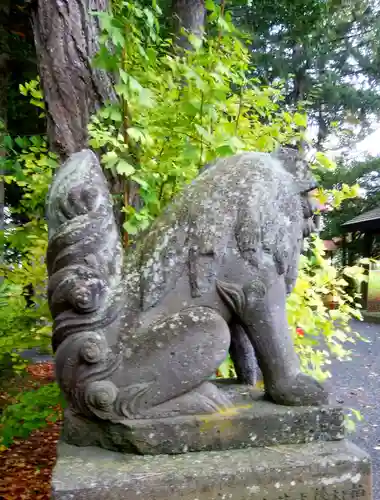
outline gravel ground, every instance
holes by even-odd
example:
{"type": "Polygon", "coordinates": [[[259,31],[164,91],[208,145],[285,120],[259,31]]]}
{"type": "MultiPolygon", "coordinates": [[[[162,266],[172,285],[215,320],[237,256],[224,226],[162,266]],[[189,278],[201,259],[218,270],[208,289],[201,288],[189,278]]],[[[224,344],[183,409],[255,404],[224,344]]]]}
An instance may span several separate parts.
{"type": "Polygon", "coordinates": [[[48,354],[41,354],[37,348],[33,348],[25,351],[20,354],[23,358],[28,360],[33,363],[38,363],[49,362],[53,360],[52,356],[48,354]]]}
{"type": "Polygon", "coordinates": [[[348,408],[353,408],[359,410],[363,416],[363,421],[358,423],[355,432],[347,437],[370,454],[373,462],[374,500],[380,500],[380,324],[373,324],[356,322],[351,326],[370,342],[369,343],[359,342],[353,347],[354,353],[351,361],[334,363],[331,370],[332,374],[331,385],[332,402],[336,401],[348,408]]]}

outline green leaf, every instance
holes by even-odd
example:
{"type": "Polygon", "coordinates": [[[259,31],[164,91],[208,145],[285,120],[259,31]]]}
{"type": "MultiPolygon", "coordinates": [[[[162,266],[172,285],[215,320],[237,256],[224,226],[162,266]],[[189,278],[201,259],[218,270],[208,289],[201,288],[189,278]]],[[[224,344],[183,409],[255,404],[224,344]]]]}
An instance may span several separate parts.
{"type": "Polygon", "coordinates": [[[13,145],[13,141],[11,136],[9,135],[5,135],[3,138],[3,143],[5,148],[10,149],[12,149],[13,145]]]}
{"type": "Polygon", "coordinates": [[[142,130],[138,128],[134,127],[131,127],[127,129],[127,133],[130,138],[131,138],[136,142],[145,142],[145,136],[142,130]]]}
{"type": "Polygon", "coordinates": [[[113,107],[110,111],[110,116],[111,120],[118,122],[121,122],[122,120],[122,114],[120,109],[113,107]]]}
{"type": "Polygon", "coordinates": [[[294,123],[299,127],[300,127],[304,128],[307,127],[307,117],[305,114],[295,113],[293,116],[294,123]]]}
{"type": "Polygon", "coordinates": [[[116,28],[113,25],[110,31],[110,37],[112,41],[115,46],[118,46],[123,48],[127,42],[125,38],[124,34],[121,30],[116,28]]]}
{"type": "Polygon", "coordinates": [[[218,156],[224,157],[225,156],[229,156],[235,153],[235,149],[232,148],[231,145],[227,144],[225,145],[219,146],[216,150],[218,156]]]}
{"type": "Polygon", "coordinates": [[[155,19],[154,15],[151,10],[147,9],[149,8],[144,8],[144,10],[143,11],[146,17],[148,26],[153,27],[155,23],[155,19]]]}
{"type": "Polygon", "coordinates": [[[336,166],[335,163],[330,160],[327,156],[320,152],[317,152],[316,155],[316,161],[324,168],[331,170],[335,169],[336,166]]]}
{"type": "Polygon", "coordinates": [[[149,188],[149,184],[143,179],[139,176],[133,175],[132,174],[131,179],[140,185],[143,189],[148,190],[149,188]]]}
{"type": "Polygon", "coordinates": [[[102,156],[101,158],[103,163],[105,164],[106,168],[112,168],[119,160],[119,158],[115,151],[110,151],[103,155],[102,156]]]}
{"type": "Polygon", "coordinates": [[[138,233],[138,227],[130,223],[132,222],[128,221],[123,224],[123,229],[130,235],[134,235],[138,233]]]}
{"type": "Polygon", "coordinates": [[[240,151],[245,149],[245,145],[238,137],[234,136],[233,136],[228,141],[231,148],[234,152],[240,151]]]}
{"type": "Polygon", "coordinates": [[[231,364],[231,360],[229,356],[223,361],[223,362],[218,369],[218,370],[223,378],[229,378],[230,376],[231,364]]]}
{"type": "Polygon", "coordinates": [[[223,17],[219,17],[217,21],[219,28],[226,32],[231,32],[231,25],[228,23],[226,21],[223,17]]]}
{"type": "Polygon", "coordinates": [[[201,138],[206,140],[206,141],[210,142],[212,141],[212,137],[208,130],[206,130],[203,126],[196,124],[195,123],[195,127],[197,131],[201,138]]]}
{"type": "Polygon", "coordinates": [[[188,35],[188,39],[191,44],[194,48],[194,49],[199,50],[202,46],[203,42],[202,38],[193,34],[188,35]]]}
{"type": "Polygon", "coordinates": [[[213,12],[216,8],[216,6],[213,0],[206,0],[205,3],[205,7],[208,11],[213,12]]]}
{"type": "Polygon", "coordinates": [[[135,168],[129,163],[126,160],[120,159],[117,164],[116,166],[116,170],[118,174],[123,175],[127,177],[131,175],[135,172],[135,168]]]}
{"type": "Polygon", "coordinates": [[[358,421],[362,421],[363,419],[363,417],[360,411],[353,408],[350,409],[350,410],[355,417],[358,421]]]}

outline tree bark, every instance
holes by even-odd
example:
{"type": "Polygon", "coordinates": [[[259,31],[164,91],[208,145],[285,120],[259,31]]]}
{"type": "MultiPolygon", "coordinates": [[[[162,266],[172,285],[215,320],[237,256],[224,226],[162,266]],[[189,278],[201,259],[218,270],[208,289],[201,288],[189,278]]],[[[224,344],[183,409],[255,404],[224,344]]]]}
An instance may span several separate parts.
{"type": "Polygon", "coordinates": [[[91,114],[93,113],[107,101],[114,98],[112,79],[103,71],[94,69],[91,64],[92,58],[98,50],[99,24],[98,18],[90,13],[96,11],[108,11],[108,0],[36,0],[32,6],[32,21],[37,54],[38,65],[46,107],[48,139],[52,150],[56,152],[62,160],[72,153],[87,147],[88,136],[87,128],[91,114]]]}
{"type": "MultiPolygon", "coordinates": [[[[7,115],[7,102],[9,78],[9,70],[8,66],[9,52],[8,28],[10,8],[10,0],[0,0],[0,18],[1,22],[0,27],[0,160],[4,158],[6,154],[6,150],[2,146],[3,142],[3,138],[6,133],[7,115]]],[[[5,173],[0,163],[0,232],[2,235],[5,228],[5,184],[3,178],[5,173]]],[[[0,251],[0,265],[4,264],[4,245],[1,244],[0,251]]],[[[3,280],[3,274],[0,270],[0,285],[3,280]]],[[[2,236],[1,239],[3,244],[4,239],[2,236]]]]}
{"type": "Polygon", "coordinates": [[[182,28],[187,32],[202,38],[205,28],[205,19],[206,15],[205,2],[204,0],[173,0],[172,5],[172,13],[174,21],[174,32],[176,35],[176,45],[183,49],[191,50],[192,46],[188,41],[188,37],[181,33],[182,28]]]}

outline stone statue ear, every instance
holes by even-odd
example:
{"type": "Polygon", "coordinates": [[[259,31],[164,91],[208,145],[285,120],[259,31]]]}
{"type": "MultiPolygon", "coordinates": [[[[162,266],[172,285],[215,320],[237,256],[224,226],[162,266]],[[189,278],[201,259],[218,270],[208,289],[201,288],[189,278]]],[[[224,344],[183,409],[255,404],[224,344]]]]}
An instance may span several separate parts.
{"type": "Polygon", "coordinates": [[[305,156],[306,151],[299,147],[294,146],[281,146],[276,152],[275,156],[282,164],[283,168],[292,175],[299,188],[299,192],[305,193],[314,189],[318,186],[317,185],[305,156]]]}
{"type": "Polygon", "coordinates": [[[290,173],[294,173],[294,169],[295,167],[296,161],[302,159],[302,153],[298,148],[293,145],[278,145],[273,152],[272,155],[273,156],[282,163],[286,170],[290,172],[290,173]]]}
{"type": "Polygon", "coordinates": [[[286,152],[289,155],[293,153],[296,156],[300,158],[305,158],[308,154],[309,146],[307,142],[303,140],[296,144],[290,143],[283,145],[278,143],[272,153],[275,156],[280,156],[286,152]]]}
{"type": "Polygon", "coordinates": [[[301,160],[302,156],[299,150],[293,146],[292,147],[280,145],[276,150],[272,153],[275,158],[280,161],[283,167],[290,173],[294,176],[296,176],[297,167],[297,163],[301,160]]]}

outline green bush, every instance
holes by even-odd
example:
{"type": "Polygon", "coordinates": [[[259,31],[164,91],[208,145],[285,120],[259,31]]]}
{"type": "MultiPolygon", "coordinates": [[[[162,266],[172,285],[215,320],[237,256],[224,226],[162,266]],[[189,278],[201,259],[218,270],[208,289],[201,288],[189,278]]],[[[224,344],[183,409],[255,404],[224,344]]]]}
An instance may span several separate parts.
{"type": "MultiPolygon", "coordinates": [[[[10,206],[11,223],[0,236],[5,249],[4,264],[0,266],[0,272],[4,278],[0,286],[0,361],[11,354],[16,369],[21,369],[25,364],[17,354],[28,348],[41,347],[45,350],[49,348],[51,339],[51,320],[46,298],[47,273],[45,263],[47,244],[47,225],[45,219],[45,200],[50,182],[57,163],[56,156],[48,151],[45,138],[37,136],[13,138],[9,136],[3,136],[3,147],[7,152],[6,157],[0,157],[1,169],[5,172],[4,179],[6,186],[22,189],[22,196],[18,203],[10,206]],[[13,224],[13,221],[24,220],[22,224],[13,224]]],[[[40,94],[36,89],[38,82],[25,84],[24,90],[32,88],[34,94],[33,103],[40,94]]]]}
{"type": "Polygon", "coordinates": [[[6,448],[13,442],[15,438],[26,438],[33,430],[42,428],[46,426],[50,423],[54,423],[62,417],[62,408],[65,404],[60,391],[56,383],[51,383],[34,390],[20,393],[17,397],[17,402],[6,407],[0,419],[0,447],[6,448]]]}

